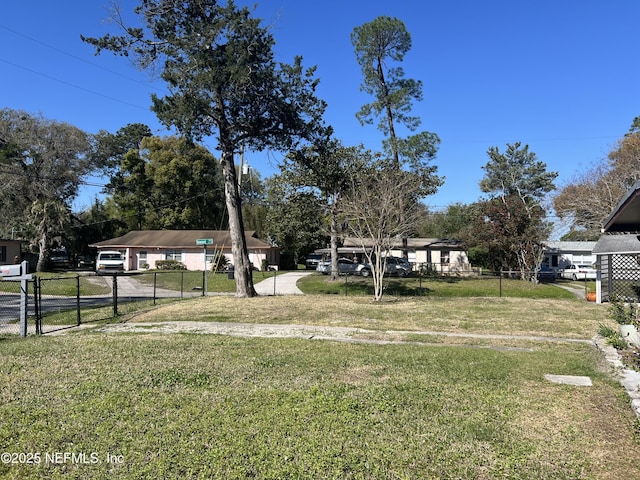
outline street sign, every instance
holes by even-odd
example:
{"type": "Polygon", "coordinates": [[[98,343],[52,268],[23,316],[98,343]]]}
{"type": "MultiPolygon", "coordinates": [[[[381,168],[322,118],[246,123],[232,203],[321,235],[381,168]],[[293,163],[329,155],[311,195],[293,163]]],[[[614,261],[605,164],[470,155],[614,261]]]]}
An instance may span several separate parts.
{"type": "Polygon", "coordinates": [[[203,239],[197,239],[196,241],[196,245],[209,245],[213,244],[213,239],[207,238],[203,239]]]}

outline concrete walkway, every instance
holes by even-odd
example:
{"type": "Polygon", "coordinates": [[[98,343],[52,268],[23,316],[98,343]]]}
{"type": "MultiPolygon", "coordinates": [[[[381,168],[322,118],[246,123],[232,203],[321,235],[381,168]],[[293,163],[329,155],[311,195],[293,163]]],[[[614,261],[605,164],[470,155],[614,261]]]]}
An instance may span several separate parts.
{"type": "Polygon", "coordinates": [[[586,292],[584,288],[577,288],[572,286],[555,284],[555,283],[551,285],[553,285],[566,290],[572,293],[578,298],[586,301],[586,292]]]}
{"type": "Polygon", "coordinates": [[[254,285],[254,287],[257,293],[262,296],[279,295],[302,295],[303,293],[297,286],[296,284],[299,279],[304,277],[313,273],[314,272],[300,271],[298,272],[290,272],[282,274],[277,274],[273,277],[262,281],[254,285]]]}

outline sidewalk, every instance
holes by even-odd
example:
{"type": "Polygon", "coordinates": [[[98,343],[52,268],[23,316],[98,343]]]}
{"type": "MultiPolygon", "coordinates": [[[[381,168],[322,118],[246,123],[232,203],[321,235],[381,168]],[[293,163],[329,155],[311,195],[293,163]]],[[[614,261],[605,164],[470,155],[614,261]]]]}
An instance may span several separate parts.
{"type": "Polygon", "coordinates": [[[273,277],[262,281],[254,285],[254,287],[257,293],[262,296],[279,295],[302,295],[303,293],[296,285],[297,281],[303,277],[312,274],[313,272],[302,271],[298,272],[290,272],[282,274],[277,274],[273,277]]]}

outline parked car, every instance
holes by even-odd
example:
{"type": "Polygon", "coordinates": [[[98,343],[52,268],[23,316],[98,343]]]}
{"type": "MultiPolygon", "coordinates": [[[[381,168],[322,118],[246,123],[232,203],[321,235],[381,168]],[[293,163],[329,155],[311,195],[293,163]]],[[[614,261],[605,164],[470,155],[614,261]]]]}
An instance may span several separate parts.
{"type": "Polygon", "coordinates": [[[55,269],[68,268],[70,265],[69,257],[65,248],[51,250],[48,260],[49,267],[55,269]]]}
{"type": "Polygon", "coordinates": [[[543,264],[537,274],[537,280],[540,282],[555,282],[557,278],[557,272],[553,270],[549,267],[543,264]]]}
{"type": "Polygon", "coordinates": [[[96,260],[94,255],[88,254],[83,254],[78,256],[77,261],[77,268],[81,269],[85,269],[92,270],[95,268],[95,262],[96,260]]]}
{"type": "Polygon", "coordinates": [[[307,256],[305,260],[306,269],[309,270],[313,270],[317,269],[318,265],[322,260],[324,255],[316,253],[312,253],[308,255],[307,256]]]}
{"type": "Polygon", "coordinates": [[[597,270],[590,265],[580,265],[572,264],[562,270],[561,275],[562,278],[574,280],[579,280],[596,279],[597,270]]]}
{"type": "MultiPolygon", "coordinates": [[[[338,258],[338,274],[353,274],[357,273],[358,268],[361,264],[357,262],[347,258],[338,258]]],[[[332,269],[331,259],[327,259],[319,263],[315,270],[323,274],[330,274],[332,269]]]]}
{"type": "MultiPolygon", "coordinates": [[[[393,275],[401,277],[406,277],[411,273],[412,269],[411,265],[406,259],[399,257],[386,257],[385,262],[385,275],[393,275]]],[[[358,270],[359,274],[366,277],[371,275],[372,271],[372,268],[370,264],[364,264],[358,270]]]]}

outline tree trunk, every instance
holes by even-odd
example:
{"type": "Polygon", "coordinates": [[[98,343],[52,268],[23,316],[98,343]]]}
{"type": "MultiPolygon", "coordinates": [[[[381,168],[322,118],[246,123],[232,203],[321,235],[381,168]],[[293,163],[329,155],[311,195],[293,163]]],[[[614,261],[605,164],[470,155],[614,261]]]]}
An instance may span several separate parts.
{"type": "Polygon", "coordinates": [[[232,152],[224,151],[222,157],[221,163],[222,163],[225,186],[225,195],[226,205],[229,217],[229,226],[231,241],[231,246],[234,263],[234,274],[236,285],[236,297],[253,297],[257,296],[253,283],[252,274],[252,265],[249,258],[242,216],[241,201],[237,180],[233,155],[232,152]]]}
{"type": "Polygon", "coordinates": [[[47,243],[47,234],[44,232],[42,232],[38,241],[39,252],[38,259],[36,266],[36,272],[41,272],[45,271],[47,257],[48,252],[47,243]]]}
{"type": "Polygon", "coordinates": [[[337,209],[336,202],[334,197],[332,202],[331,209],[330,239],[331,259],[332,264],[331,269],[331,281],[335,281],[338,280],[339,273],[338,254],[338,230],[337,209]]]}
{"type": "Polygon", "coordinates": [[[381,301],[384,291],[384,282],[385,264],[385,260],[382,254],[382,249],[378,246],[374,247],[375,263],[372,263],[373,270],[372,275],[374,286],[374,301],[378,302],[381,301]]]}

